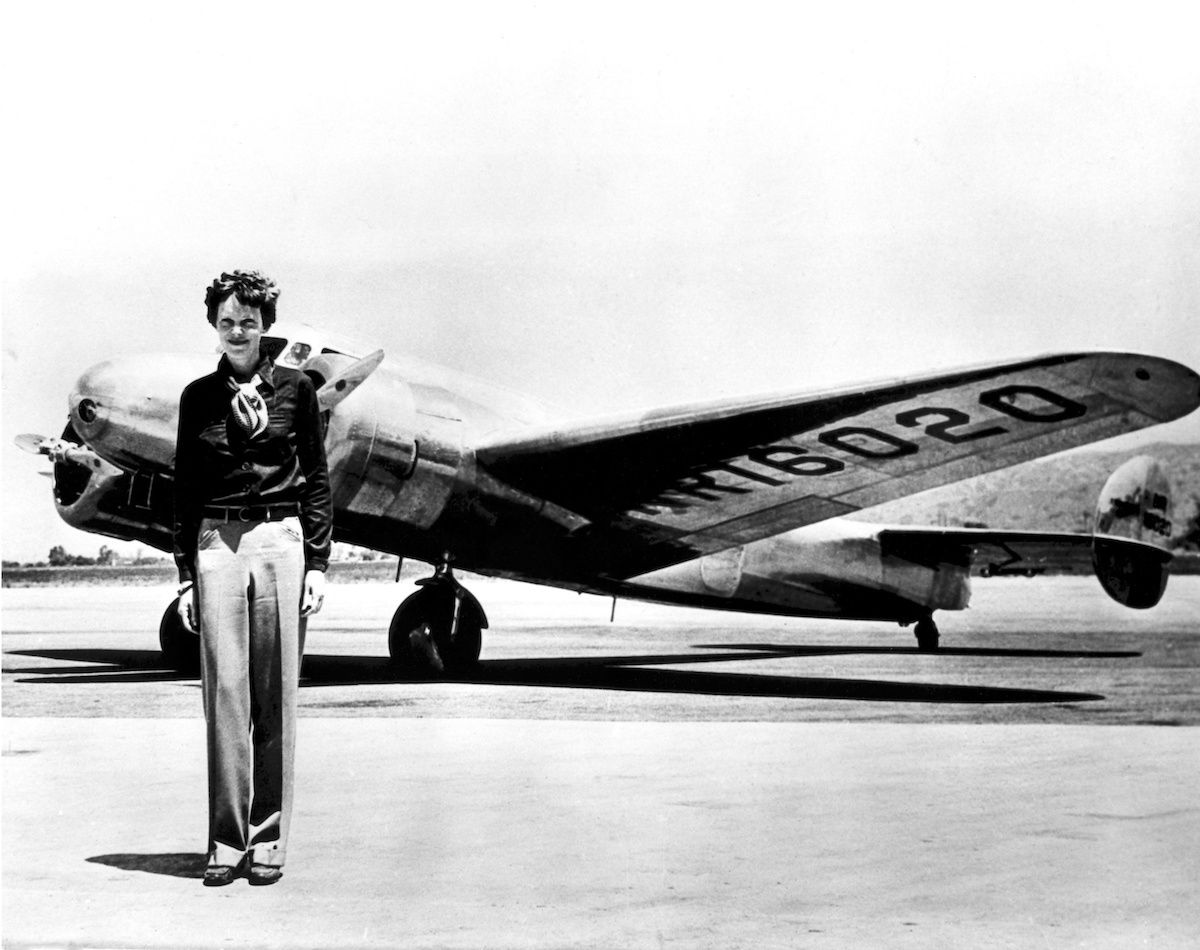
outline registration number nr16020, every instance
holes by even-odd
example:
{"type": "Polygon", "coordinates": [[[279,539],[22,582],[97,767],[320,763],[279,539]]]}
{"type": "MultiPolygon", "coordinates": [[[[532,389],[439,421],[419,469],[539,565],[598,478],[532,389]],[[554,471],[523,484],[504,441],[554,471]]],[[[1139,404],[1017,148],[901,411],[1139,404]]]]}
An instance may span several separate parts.
{"type": "MultiPolygon", "coordinates": [[[[755,446],[737,458],[705,466],[680,479],[650,503],[635,509],[651,513],[664,507],[674,509],[691,507],[699,500],[715,500],[724,495],[739,495],[754,491],[744,481],[770,486],[783,486],[793,479],[829,476],[845,470],[848,461],[896,459],[919,454],[922,444],[904,436],[920,431],[929,438],[950,445],[979,442],[1009,433],[1011,425],[998,424],[994,417],[983,423],[974,422],[968,412],[954,407],[931,405],[897,411],[894,418],[896,428],[888,430],[866,425],[842,425],[819,431],[814,439],[826,449],[811,449],[797,444],[768,444],[755,446]],[[738,483],[730,484],[728,476],[736,476],[738,483]]],[[[1088,413],[1085,405],[1039,385],[1011,384],[986,390],[977,397],[980,404],[1018,422],[1046,425],[1077,419],[1088,413]]]]}

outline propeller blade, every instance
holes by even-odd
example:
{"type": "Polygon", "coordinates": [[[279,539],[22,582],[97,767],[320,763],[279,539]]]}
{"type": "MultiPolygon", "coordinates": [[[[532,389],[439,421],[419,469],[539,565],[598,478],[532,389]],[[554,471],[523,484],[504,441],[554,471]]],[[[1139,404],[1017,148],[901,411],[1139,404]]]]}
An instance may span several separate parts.
{"type": "Polygon", "coordinates": [[[48,450],[47,446],[55,440],[53,440],[39,434],[26,433],[15,436],[14,442],[18,448],[30,454],[37,455],[44,455],[48,454],[48,450]]]}
{"type": "Polygon", "coordinates": [[[120,474],[121,470],[100,458],[92,449],[60,438],[56,439],[29,433],[16,436],[14,442],[20,449],[31,454],[47,456],[54,464],[66,462],[94,470],[103,474],[113,475],[120,474]]]}
{"type": "Polygon", "coordinates": [[[353,364],[323,385],[317,393],[319,406],[323,411],[332,409],[353,392],[380,364],[385,356],[382,349],[374,352],[353,364]]]}
{"type": "Polygon", "coordinates": [[[68,443],[61,453],[62,460],[94,470],[103,474],[113,475],[120,474],[122,470],[103,460],[91,449],[85,446],[79,446],[68,443]]]}

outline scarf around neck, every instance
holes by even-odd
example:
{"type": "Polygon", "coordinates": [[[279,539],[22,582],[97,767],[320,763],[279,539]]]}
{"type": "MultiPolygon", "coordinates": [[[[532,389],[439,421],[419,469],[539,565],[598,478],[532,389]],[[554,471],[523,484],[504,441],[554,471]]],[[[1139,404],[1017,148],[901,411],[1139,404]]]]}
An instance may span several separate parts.
{"type": "Polygon", "coordinates": [[[268,424],[268,413],[265,401],[257,388],[263,384],[261,376],[256,372],[251,380],[245,383],[239,383],[231,376],[226,377],[226,384],[233,394],[231,401],[231,408],[234,419],[250,440],[257,438],[266,431],[268,424]]]}

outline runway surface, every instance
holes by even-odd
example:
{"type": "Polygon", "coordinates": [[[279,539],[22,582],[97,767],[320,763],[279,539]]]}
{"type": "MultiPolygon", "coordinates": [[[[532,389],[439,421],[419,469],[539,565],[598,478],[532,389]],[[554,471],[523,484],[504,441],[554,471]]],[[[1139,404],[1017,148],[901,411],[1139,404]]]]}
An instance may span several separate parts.
{"type": "MultiPolygon", "coordinates": [[[[398,680],[387,664],[387,623],[409,586],[382,584],[332,586],[325,610],[310,624],[300,698],[304,715],[632,720],[979,722],[1200,725],[1200,576],[1173,578],[1163,603],[1151,611],[1131,611],[1107,599],[1093,578],[977,579],[970,611],[938,614],[943,648],[938,654],[919,653],[911,632],[894,624],[776,618],[620,602],[610,624],[610,600],[519,584],[482,580],[472,585],[491,619],[478,674],[455,684],[398,680]]],[[[3,712],[5,716],[201,716],[198,680],[164,669],[157,643],[157,623],[174,590],[149,587],[5,589],[4,593],[3,712]]]]}
{"type": "Polygon", "coordinates": [[[1200,578],[1175,578],[1160,608],[1134,613],[1109,602],[1092,579],[982,580],[970,612],[939,616],[945,650],[935,656],[915,652],[910,632],[891,625],[785,620],[619,603],[611,625],[607,600],[490,581],[473,585],[492,621],[479,674],[461,682],[397,681],[386,666],[386,622],[404,591],[386,584],[333,587],[326,610],[311,627],[304,676],[294,840],[284,881],[269,889],[199,887],[204,831],[203,727],[197,681],[164,670],[156,654],[156,624],[171,591],[152,588],[12,588],[3,591],[3,937],[7,946],[535,947],[1010,946],[1195,946],[1200,939],[1200,732],[1200,578]]]}

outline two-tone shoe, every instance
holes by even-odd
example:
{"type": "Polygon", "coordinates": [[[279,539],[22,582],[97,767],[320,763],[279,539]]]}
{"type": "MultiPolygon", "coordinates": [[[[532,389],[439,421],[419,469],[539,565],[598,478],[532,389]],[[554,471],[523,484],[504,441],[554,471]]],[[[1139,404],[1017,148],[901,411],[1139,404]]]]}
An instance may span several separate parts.
{"type": "Polygon", "coordinates": [[[281,867],[271,865],[252,863],[247,872],[248,883],[253,886],[266,886],[274,884],[279,881],[283,872],[281,867]]]}
{"type": "Polygon", "coordinates": [[[239,867],[233,866],[224,866],[212,865],[205,869],[203,880],[203,885],[207,887],[216,887],[229,885],[238,877],[239,867]]]}

